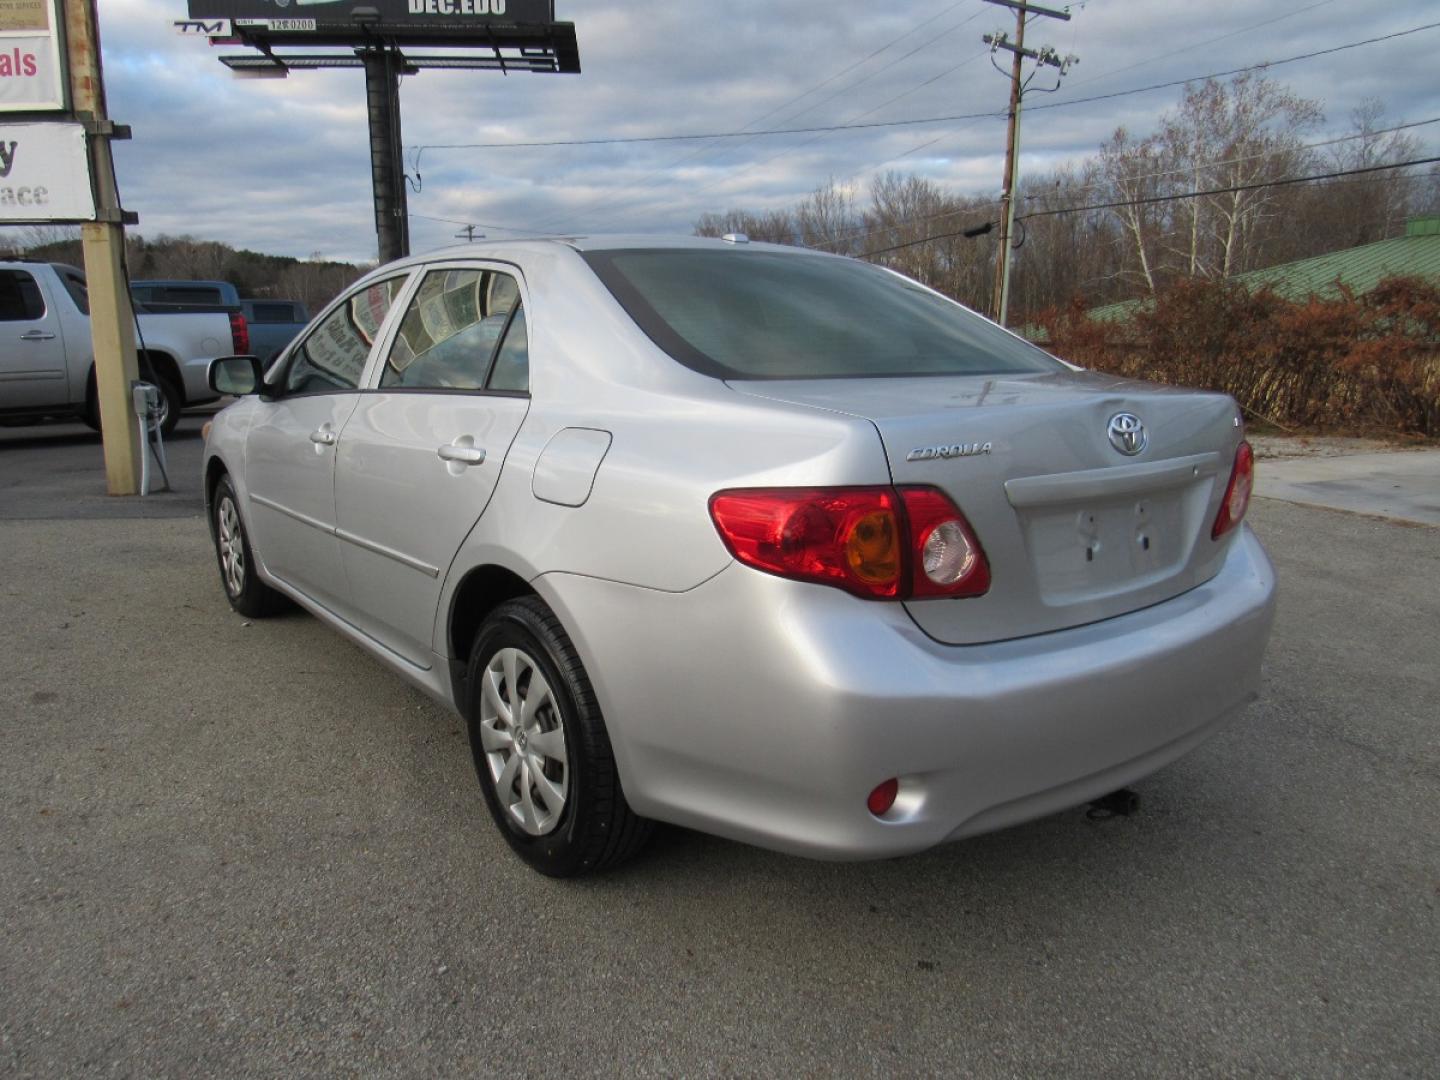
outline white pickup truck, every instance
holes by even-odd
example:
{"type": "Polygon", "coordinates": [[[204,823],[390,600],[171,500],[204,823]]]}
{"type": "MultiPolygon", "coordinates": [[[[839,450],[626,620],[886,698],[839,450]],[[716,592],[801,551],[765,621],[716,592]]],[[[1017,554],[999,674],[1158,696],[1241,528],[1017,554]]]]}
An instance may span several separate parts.
{"type": "MultiPolygon", "coordinates": [[[[88,296],[83,272],[67,265],[24,261],[0,261],[0,424],[17,424],[47,417],[74,416],[98,428],[88,296]]],[[[216,399],[206,377],[209,362],[217,356],[249,353],[248,328],[241,312],[218,306],[209,311],[147,312],[144,305],[135,305],[142,377],[159,384],[164,395],[162,431],[172,431],[183,407],[216,399]]]]}

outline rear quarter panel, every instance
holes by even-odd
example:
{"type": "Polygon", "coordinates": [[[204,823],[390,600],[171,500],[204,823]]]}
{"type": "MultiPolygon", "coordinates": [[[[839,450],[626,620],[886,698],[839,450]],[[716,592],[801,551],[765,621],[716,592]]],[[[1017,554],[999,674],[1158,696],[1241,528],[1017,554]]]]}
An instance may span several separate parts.
{"type": "Polygon", "coordinates": [[[470,568],[500,564],[529,581],[546,574],[584,575],[667,592],[690,590],[723,569],[731,560],[709,517],[709,497],[723,488],[774,485],[889,483],[889,473],[879,435],[868,421],[810,408],[743,397],[717,381],[680,367],[645,337],[576,255],[560,255],[528,261],[525,271],[531,299],[531,408],[505,462],[491,503],[456,555],[438,611],[436,652],[448,651],[445,623],[454,589],[470,568]],[[532,492],[536,462],[553,436],[569,427],[607,431],[612,437],[587,500],[578,507],[539,500],[532,492]]]}

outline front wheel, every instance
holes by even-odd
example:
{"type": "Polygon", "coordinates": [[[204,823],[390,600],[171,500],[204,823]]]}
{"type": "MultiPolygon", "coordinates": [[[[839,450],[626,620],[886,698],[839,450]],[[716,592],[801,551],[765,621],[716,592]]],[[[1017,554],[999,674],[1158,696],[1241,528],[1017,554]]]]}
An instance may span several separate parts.
{"type": "Polygon", "coordinates": [[[218,481],[212,502],[213,534],[222,583],[229,603],[236,612],[252,618],[266,617],[284,609],[287,604],[283,596],[260,580],[256,574],[253,555],[238,507],[238,499],[228,475],[218,481]]]}
{"type": "Polygon", "coordinates": [[[469,669],[468,727],[475,766],[491,815],[511,848],[536,870],[553,877],[572,877],[615,867],[638,852],[650,835],[652,823],[635,815],[625,800],[608,735],[589,680],[568,636],[553,614],[537,597],[525,597],[500,605],[483,624],[472,652],[469,669]]]}

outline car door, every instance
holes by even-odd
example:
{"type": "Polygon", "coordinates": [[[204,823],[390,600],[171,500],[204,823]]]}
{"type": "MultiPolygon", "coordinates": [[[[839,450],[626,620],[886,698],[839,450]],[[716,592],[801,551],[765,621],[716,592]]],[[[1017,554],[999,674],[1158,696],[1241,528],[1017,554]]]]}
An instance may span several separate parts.
{"type": "Polygon", "coordinates": [[[364,286],[343,297],[289,353],[268,380],[272,389],[257,405],[247,437],[244,469],[248,499],[248,524],[258,556],[271,576],[329,610],[343,613],[347,598],[346,577],[335,534],[334,461],[343,430],[359,399],[359,386],[367,360],[407,275],[402,273],[364,286]]]}
{"type": "Polygon", "coordinates": [[[335,491],[338,535],[351,591],[353,619],[364,632],[418,667],[431,666],[431,641],[440,591],[452,558],[490,500],[503,462],[529,408],[528,339],[522,280],[514,266],[467,263],[429,267],[414,289],[385,354],[371,375],[371,386],[348,421],[337,454],[335,491]]]}
{"type": "Polygon", "coordinates": [[[53,303],[48,304],[37,277],[27,269],[0,269],[0,409],[41,408],[66,405],[70,400],[63,335],[58,314],[53,303]]]}

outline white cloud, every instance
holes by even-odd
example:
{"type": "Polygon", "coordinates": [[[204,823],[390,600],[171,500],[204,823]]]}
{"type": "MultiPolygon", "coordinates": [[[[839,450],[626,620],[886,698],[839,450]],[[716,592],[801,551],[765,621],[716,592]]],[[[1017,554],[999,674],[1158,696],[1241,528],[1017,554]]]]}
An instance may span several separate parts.
{"type": "MultiPolygon", "coordinates": [[[[943,115],[1004,109],[1007,81],[993,70],[978,37],[1012,21],[1006,10],[974,0],[835,0],[739,0],[705,4],[655,0],[557,0],[557,16],[576,23],[584,74],[565,76],[427,71],[402,83],[403,128],[406,145],[647,135],[746,128],[826,124],[943,115]],[[853,70],[793,103],[786,104],[852,64],[853,70]],[[923,23],[927,24],[878,56],[866,56],[923,23]]],[[[141,213],[141,233],[190,233],[272,253],[366,259],[375,253],[363,77],[354,70],[297,73],[284,82],[235,81],[204,42],[174,35],[169,23],[185,14],[182,0],[108,0],[100,7],[110,110],[135,129],[135,141],[115,148],[126,206],[141,213]]],[[[998,119],[820,135],[761,136],[745,140],[520,149],[426,150],[420,160],[424,189],[409,196],[412,213],[527,229],[685,231],[706,210],[783,207],[832,177],[864,186],[886,160],[973,193],[998,189],[1005,126],[998,119]]],[[[1362,0],[1290,0],[1282,8],[1236,0],[1208,2],[1089,0],[1067,25],[1043,20],[1029,28],[1027,40],[1080,54],[1081,62],[1054,98],[1034,93],[1035,103],[1114,91],[1333,46],[1424,23],[1421,10],[1362,0]]],[[[1440,84],[1428,77],[1439,29],[1274,69],[1272,76],[1325,103],[1328,131],[1340,132],[1362,97],[1379,97],[1395,120],[1440,116],[1440,84]]],[[[1025,168],[1047,167],[1089,152],[1120,123],[1143,132],[1179,97],[1177,89],[1028,114],[1024,130],[1025,168]]],[[[417,251],[449,241],[457,226],[416,217],[411,232],[417,251]]]]}

